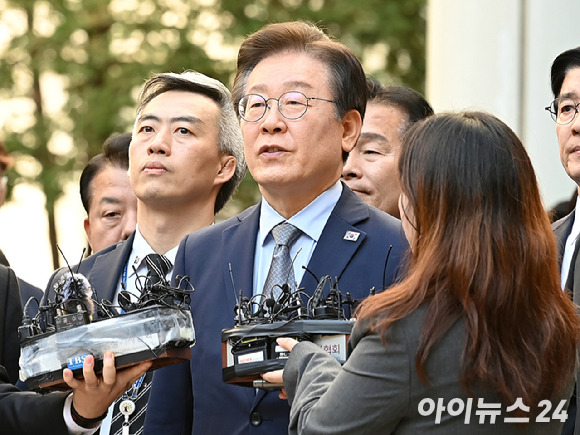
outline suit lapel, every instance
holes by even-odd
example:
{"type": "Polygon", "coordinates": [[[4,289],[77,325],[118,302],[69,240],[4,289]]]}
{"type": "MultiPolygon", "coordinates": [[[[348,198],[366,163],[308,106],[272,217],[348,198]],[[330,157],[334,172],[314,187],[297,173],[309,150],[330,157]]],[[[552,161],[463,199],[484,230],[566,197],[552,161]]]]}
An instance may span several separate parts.
{"type": "Polygon", "coordinates": [[[134,233],[125,241],[121,242],[112,250],[96,258],[89,274],[87,277],[96,291],[99,299],[105,299],[113,301],[121,275],[126,265],[131,252],[135,233],[134,233]]]}
{"type": "MultiPolygon", "coordinates": [[[[556,237],[558,256],[558,262],[560,271],[562,267],[562,258],[564,254],[566,240],[571,231],[574,222],[575,210],[574,210],[569,214],[552,225],[554,233],[556,237]]],[[[573,302],[580,305],[580,255],[576,255],[574,267],[574,278],[572,292],[573,302]]]]}
{"type": "MultiPolygon", "coordinates": [[[[223,253],[223,261],[222,265],[225,296],[228,306],[233,308],[236,304],[236,298],[240,299],[240,289],[245,297],[251,298],[253,294],[253,276],[255,249],[260,215],[260,204],[251,207],[238,216],[239,223],[231,226],[222,232],[222,246],[235,247],[223,253]]],[[[260,390],[255,394],[253,389],[246,388],[244,392],[246,398],[252,405],[252,410],[258,405],[264,396],[264,391],[260,390]]]]}
{"type": "Polygon", "coordinates": [[[570,214],[559,220],[552,225],[554,233],[556,237],[558,253],[558,263],[561,269],[561,264],[564,253],[565,243],[567,238],[571,231],[574,220],[575,210],[573,210],[570,214]]]}
{"type": "Polygon", "coordinates": [[[252,207],[242,214],[238,216],[239,223],[230,227],[223,231],[222,238],[222,246],[236,247],[224,253],[223,272],[223,276],[228,304],[233,308],[237,302],[235,298],[239,298],[241,290],[245,297],[251,298],[253,294],[253,276],[255,249],[257,236],[260,212],[260,206],[259,204],[252,207]],[[235,290],[232,284],[232,275],[234,280],[235,290]],[[230,275],[230,264],[232,273],[230,275]]]}
{"type": "MultiPolygon", "coordinates": [[[[330,275],[333,280],[340,277],[348,264],[368,234],[353,226],[369,217],[368,207],[349,189],[343,184],[343,191],[325,226],[308,265],[308,269],[314,273],[318,279],[325,275],[330,275]]],[[[303,277],[300,286],[313,291],[317,283],[310,273],[306,272],[303,277]]]]}

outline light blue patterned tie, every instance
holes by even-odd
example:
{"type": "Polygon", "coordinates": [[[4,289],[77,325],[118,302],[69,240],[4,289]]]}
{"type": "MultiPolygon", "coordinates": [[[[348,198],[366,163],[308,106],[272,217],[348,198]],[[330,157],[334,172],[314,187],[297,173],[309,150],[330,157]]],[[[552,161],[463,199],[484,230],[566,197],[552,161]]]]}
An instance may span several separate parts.
{"type": "Polygon", "coordinates": [[[263,290],[264,296],[268,298],[272,297],[277,300],[282,291],[281,285],[289,284],[291,290],[295,290],[295,279],[292,262],[290,255],[290,248],[300,235],[302,231],[291,224],[284,222],[273,227],[271,231],[276,244],[273,253],[272,260],[263,290]]]}

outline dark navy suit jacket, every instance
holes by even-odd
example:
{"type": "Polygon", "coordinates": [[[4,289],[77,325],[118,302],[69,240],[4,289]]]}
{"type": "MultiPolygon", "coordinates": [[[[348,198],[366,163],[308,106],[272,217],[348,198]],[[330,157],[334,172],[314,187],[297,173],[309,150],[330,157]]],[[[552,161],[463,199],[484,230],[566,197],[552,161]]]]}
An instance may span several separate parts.
{"type": "MultiPolygon", "coordinates": [[[[156,371],[146,419],[145,434],[286,434],[288,429],[289,408],[287,402],[278,398],[278,392],[267,393],[250,388],[226,384],[222,380],[222,356],[221,329],[234,327],[235,294],[241,289],[247,297],[252,297],[254,257],[259,222],[260,206],[256,205],[235,217],[187,236],[180,244],[173,277],[188,275],[194,287],[191,304],[197,342],[192,349],[190,363],[177,364],[156,371]],[[236,289],[232,284],[229,269],[231,263],[236,289]]],[[[307,267],[318,277],[328,275],[339,278],[339,288],[356,299],[367,297],[372,286],[379,290],[393,282],[407,247],[400,221],[385,213],[368,206],[343,184],[343,192],[322,233],[307,267]],[[349,230],[360,234],[356,241],[345,240],[345,235],[349,230]],[[391,244],[393,248],[385,271],[386,256],[391,244]]],[[[310,296],[318,283],[309,273],[305,273],[300,285],[310,296]]]]}
{"type": "Polygon", "coordinates": [[[21,324],[22,320],[22,308],[20,295],[16,277],[12,269],[0,265],[0,365],[4,366],[10,382],[15,384],[18,379],[20,344],[18,334],[18,328],[21,324]]]}
{"type": "MultiPolygon", "coordinates": [[[[18,327],[22,324],[23,308],[29,299],[34,297],[39,302],[43,295],[42,290],[15,276],[4,253],[0,250],[0,265],[5,266],[0,268],[0,284],[4,290],[0,296],[0,312],[2,315],[0,322],[0,362],[5,368],[9,379],[11,383],[19,385],[22,389],[27,389],[27,385],[18,381],[20,347],[20,343],[18,335],[18,327]],[[19,298],[22,303],[16,303],[19,298]]],[[[29,312],[32,316],[37,305],[33,304],[29,312]]]]}
{"type": "Polygon", "coordinates": [[[9,383],[9,379],[4,367],[0,365],[0,433],[14,435],[42,434],[51,435],[60,435],[69,433],[63,418],[63,408],[67,393],[52,393],[43,396],[33,393],[20,391],[16,387],[9,383]]]}

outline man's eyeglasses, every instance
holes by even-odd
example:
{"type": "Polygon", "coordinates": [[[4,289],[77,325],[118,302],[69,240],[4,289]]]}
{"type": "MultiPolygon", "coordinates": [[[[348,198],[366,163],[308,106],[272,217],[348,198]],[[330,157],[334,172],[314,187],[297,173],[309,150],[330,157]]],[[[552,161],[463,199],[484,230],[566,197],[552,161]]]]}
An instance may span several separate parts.
{"type": "Polygon", "coordinates": [[[301,118],[306,112],[309,106],[309,100],[317,100],[334,103],[334,101],[326,99],[314,97],[307,97],[302,92],[296,91],[290,91],[283,94],[278,98],[270,98],[266,99],[262,96],[258,94],[248,94],[242,97],[238,104],[238,111],[241,118],[248,122],[256,122],[263,118],[267,110],[271,106],[267,105],[270,100],[275,100],[278,104],[278,109],[282,116],[287,119],[294,120],[301,118]]]}
{"type": "Polygon", "coordinates": [[[558,124],[565,125],[571,123],[575,118],[578,113],[578,107],[580,103],[576,103],[573,99],[569,98],[556,98],[549,106],[545,107],[545,110],[549,111],[553,120],[558,124]]]}

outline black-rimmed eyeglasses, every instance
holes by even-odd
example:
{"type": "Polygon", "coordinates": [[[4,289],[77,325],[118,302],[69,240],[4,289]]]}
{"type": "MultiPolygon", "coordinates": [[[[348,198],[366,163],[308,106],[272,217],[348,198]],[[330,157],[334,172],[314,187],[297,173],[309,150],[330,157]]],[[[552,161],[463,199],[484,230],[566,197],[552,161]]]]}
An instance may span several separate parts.
{"type": "Polygon", "coordinates": [[[558,124],[563,125],[571,123],[575,118],[578,113],[578,107],[580,103],[576,103],[576,101],[570,98],[565,97],[561,97],[553,100],[553,101],[549,106],[545,107],[545,110],[549,111],[553,120],[558,124]]]}
{"type": "Polygon", "coordinates": [[[248,94],[242,97],[238,103],[238,111],[241,118],[248,122],[256,122],[263,118],[267,110],[271,106],[267,105],[270,100],[275,100],[278,104],[278,109],[282,116],[290,120],[295,120],[301,118],[306,112],[309,106],[309,100],[317,100],[334,103],[334,101],[322,98],[312,97],[307,97],[302,92],[296,91],[284,92],[279,98],[270,98],[266,99],[262,96],[258,94],[248,94]]]}

